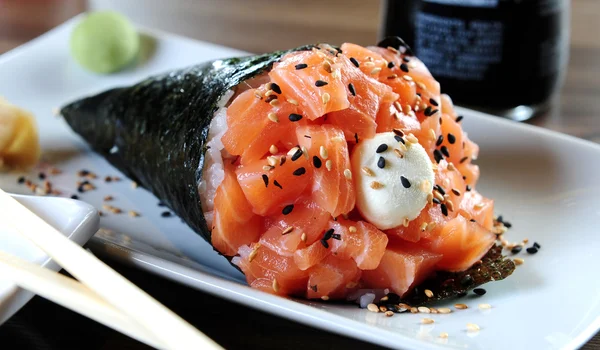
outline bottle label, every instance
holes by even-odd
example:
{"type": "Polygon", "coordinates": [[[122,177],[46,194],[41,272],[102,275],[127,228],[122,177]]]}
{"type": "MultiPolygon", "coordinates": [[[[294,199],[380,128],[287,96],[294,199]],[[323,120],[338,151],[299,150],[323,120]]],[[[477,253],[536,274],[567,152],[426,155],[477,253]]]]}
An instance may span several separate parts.
{"type": "MultiPolygon", "coordinates": [[[[459,18],[444,17],[421,12],[416,15],[415,49],[421,59],[426,62],[431,72],[434,76],[460,79],[465,80],[483,80],[490,64],[496,64],[502,62],[503,34],[504,27],[501,21],[472,20],[468,22],[459,18]]],[[[448,2],[459,2],[448,0],[448,2]]]]}
{"type": "Polygon", "coordinates": [[[446,5],[456,6],[475,7],[490,7],[492,8],[498,6],[498,0],[424,0],[424,2],[435,3],[446,5]]]}

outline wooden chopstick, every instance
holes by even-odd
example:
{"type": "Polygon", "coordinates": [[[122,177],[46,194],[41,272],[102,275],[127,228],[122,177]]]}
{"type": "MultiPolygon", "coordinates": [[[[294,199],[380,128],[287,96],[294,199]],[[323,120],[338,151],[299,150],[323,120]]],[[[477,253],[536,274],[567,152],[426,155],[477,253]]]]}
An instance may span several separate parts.
{"type": "Polygon", "coordinates": [[[221,349],[217,344],[164,306],[75,243],[65,237],[54,228],[6,193],[0,189],[0,219],[12,225],[16,230],[29,239],[48,254],[51,258],[106,301],[154,334],[167,349],[221,349]]]}
{"type": "Polygon", "coordinates": [[[105,301],[87,287],[72,279],[3,251],[0,251],[0,276],[14,282],[20,287],[34,293],[83,315],[155,348],[164,348],[161,342],[145,328],[134,322],[105,301]]]}

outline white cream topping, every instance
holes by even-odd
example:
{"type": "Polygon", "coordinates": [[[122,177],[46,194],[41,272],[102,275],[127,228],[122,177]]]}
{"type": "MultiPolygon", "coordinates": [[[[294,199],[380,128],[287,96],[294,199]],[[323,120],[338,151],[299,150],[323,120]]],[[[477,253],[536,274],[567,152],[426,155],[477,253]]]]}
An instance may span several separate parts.
{"type": "Polygon", "coordinates": [[[405,144],[398,141],[393,132],[377,133],[374,138],[361,140],[353,150],[351,160],[357,197],[356,205],[361,214],[371,223],[382,230],[394,228],[416,218],[427,203],[427,196],[433,190],[434,174],[431,161],[423,147],[417,143],[411,143],[407,139],[415,140],[412,136],[404,136],[405,144]]]}

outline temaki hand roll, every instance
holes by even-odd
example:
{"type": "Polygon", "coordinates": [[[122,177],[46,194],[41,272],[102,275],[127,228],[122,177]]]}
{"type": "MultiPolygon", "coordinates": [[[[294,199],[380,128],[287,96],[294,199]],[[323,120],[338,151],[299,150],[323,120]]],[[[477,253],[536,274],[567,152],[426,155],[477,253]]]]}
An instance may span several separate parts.
{"type": "Polygon", "coordinates": [[[388,289],[406,300],[420,303],[455,296],[481,284],[509,276],[515,268],[512,260],[503,258],[494,233],[505,229],[493,218],[493,202],[474,190],[480,171],[471,161],[477,158],[478,148],[464,133],[449,97],[440,93],[439,84],[399,38],[388,38],[378,47],[365,48],[354,44],[307,46],[284,52],[214,61],[152,77],[131,87],[115,89],[71,103],[60,111],[67,121],[94,149],[139,184],[150,190],[243,272],[251,286],[275,294],[324,299],[345,299],[363,289],[388,289]],[[421,284],[434,293],[427,297],[415,287],[421,284]]]}

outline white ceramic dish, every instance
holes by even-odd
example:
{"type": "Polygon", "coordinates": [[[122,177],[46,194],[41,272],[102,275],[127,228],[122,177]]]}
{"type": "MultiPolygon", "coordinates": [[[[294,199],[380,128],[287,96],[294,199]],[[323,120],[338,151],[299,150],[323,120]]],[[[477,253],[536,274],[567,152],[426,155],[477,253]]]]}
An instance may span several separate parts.
{"type": "MultiPolygon", "coordinates": [[[[14,197],[21,203],[53,226],[71,240],[80,245],[84,244],[97,232],[99,225],[99,217],[97,211],[90,205],[81,201],[60,198],[42,197],[15,195],[14,197]]],[[[55,271],[61,268],[42,251],[25,238],[20,235],[5,222],[0,222],[0,249],[55,271]]],[[[33,294],[19,288],[11,281],[3,280],[0,275],[0,324],[6,321],[32,298],[33,294]]]]}
{"type": "MultiPolygon", "coordinates": [[[[599,168],[595,160],[600,159],[600,146],[545,130],[492,117],[468,110],[461,110],[465,117],[464,126],[481,148],[480,164],[483,175],[477,189],[496,200],[498,210],[514,224],[508,238],[516,241],[526,237],[541,244],[542,248],[536,256],[523,255],[526,261],[508,280],[484,286],[488,292],[484,297],[463,299],[471,308],[446,315],[431,315],[436,324],[424,326],[420,324],[421,315],[404,314],[389,318],[347,305],[312,302],[295,302],[250,289],[243,282],[243,276],[213,251],[211,247],[176,218],[161,218],[160,213],[166,209],[157,206],[157,200],[145,190],[132,188],[128,181],[107,184],[100,180],[106,175],[117,175],[116,170],[90,151],[66,126],[64,122],[52,116],[52,109],[73,99],[111,87],[133,83],[151,74],[216,58],[242,54],[238,51],[153,31],[144,32],[156,39],[153,55],[144,63],[119,74],[100,76],[83,71],[68,55],[68,38],[74,22],[72,21],[31,42],[0,57],[0,94],[17,104],[28,108],[36,114],[42,131],[42,144],[47,158],[63,170],[63,174],[51,178],[55,186],[69,195],[75,192],[76,172],[81,169],[93,170],[101,177],[94,182],[99,188],[80,197],[99,208],[105,195],[115,196],[112,204],[125,210],[134,209],[143,215],[134,219],[125,214],[105,216],[100,222],[104,230],[93,238],[91,246],[96,251],[199,289],[306,324],[386,346],[413,349],[460,348],[479,349],[574,349],[581,345],[600,328],[600,280],[594,277],[600,264],[600,239],[597,233],[597,224],[600,213],[600,187],[596,178],[599,168]],[[482,328],[478,333],[466,333],[466,323],[476,323],[482,328]],[[494,308],[485,312],[476,309],[479,303],[490,303],[494,308]],[[449,339],[438,338],[439,332],[449,332],[449,339]]],[[[0,178],[0,185],[14,191],[24,191],[16,182],[16,175],[0,178]]]]}

